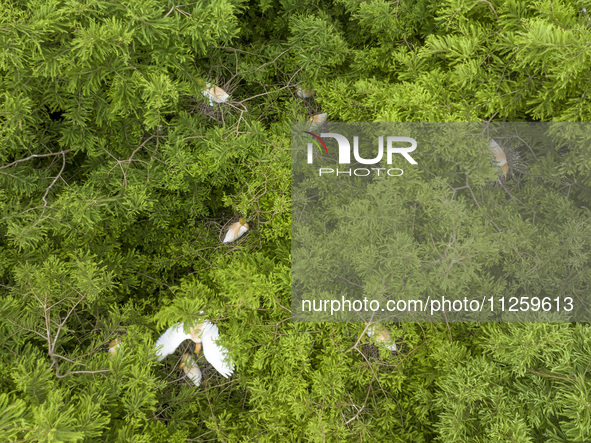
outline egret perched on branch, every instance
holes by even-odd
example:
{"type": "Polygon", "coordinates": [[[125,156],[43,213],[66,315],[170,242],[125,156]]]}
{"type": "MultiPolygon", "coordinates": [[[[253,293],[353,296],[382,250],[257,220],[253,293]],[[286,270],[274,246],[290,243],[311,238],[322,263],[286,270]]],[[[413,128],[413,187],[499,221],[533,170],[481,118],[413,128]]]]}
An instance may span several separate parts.
{"type": "Polygon", "coordinates": [[[202,347],[204,356],[215,369],[226,378],[232,374],[234,370],[234,365],[229,362],[228,350],[215,342],[219,337],[219,331],[217,326],[206,320],[188,329],[189,333],[184,332],[184,323],[176,323],[160,336],[155,345],[159,362],[172,353],[187,339],[191,339],[196,345],[194,350],[197,355],[202,347]]]}
{"type": "Polygon", "coordinates": [[[204,96],[209,99],[209,105],[213,107],[213,102],[218,103],[225,103],[228,99],[230,97],[228,93],[219,87],[217,86],[213,86],[209,83],[207,83],[206,88],[203,92],[204,96]]]}
{"type": "Polygon", "coordinates": [[[502,169],[505,180],[510,169],[509,168],[505,151],[498,144],[494,139],[490,139],[489,144],[490,149],[489,150],[495,158],[497,166],[498,166],[502,169]]]}
{"type": "Polygon", "coordinates": [[[327,119],[327,113],[320,113],[322,114],[317,114],[310,117],[309,122],[310,120],[310,125],[309,127],[310,131],[314,131],[318,129],[327,119]]]}
{"type": "Polygon", "coordinates": [[[238,222],[232,224],[229,228],[223,241],[223,243],[228,243],[232,242],[236,240],[246,233],[249,229],[248,223],[246,223],[244,218],[240,218],[238,222]]]}
{"type": "Polygon", "coordinates": [[[371,337],[375,340],[376,345],[384,347],[391,351],[396,351],[397,347],[395,341],[391,339],[389,332],[383,327],[372,324],[367,329],[367,335],[371,337]]]}
{"type": "Polygon", "coordinates": [[[315,90],[307,89],[298,86],[296,89],[296,95],[300,98],[304,99],[309,98],[314,96],[316,92],[315,90]]]}
{"type": "Polygon", "coordinates": [[[119,338],[115,338],[110,342],[108,351],[109,355],[110,358],[114,357],[118,351],[122,342],[119,338]]]}
{"type": "Polygon", "coordinates": [[[182,357],[182,361],[178,368],[182,369],[185,373],[185,374],[197,387],[200,386],[202,379],[202,374],[196,362],[192,356],[186,353],[184,353],[182,357]]]}

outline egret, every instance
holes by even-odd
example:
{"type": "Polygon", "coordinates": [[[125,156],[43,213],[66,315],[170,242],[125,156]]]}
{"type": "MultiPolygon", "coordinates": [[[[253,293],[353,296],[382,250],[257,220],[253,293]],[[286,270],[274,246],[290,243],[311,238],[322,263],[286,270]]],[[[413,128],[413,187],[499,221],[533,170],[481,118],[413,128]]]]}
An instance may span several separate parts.
{"type": "Polygon", "coordinates": [[[110,358],[114,357],[118,351],[118,348],[119,350],[121,344],[121,340],[119,338],[115,338],[110,342],[108,351],[109,355],[110,358]]]}
{"type": "Polygon", "coordinates": [[[391,351],[396,351],[397,347],[395,341],[391,339],[390,335],[387,329],[383,327],[379,327],[372,323],[367,329],[367,335],[373,338],[377,346],[381,346],[391,351]]]}
{"type": "Polygon", "coordinates": [[[192,340],[195,344],[195,353],[198,354],[202,347],[206,359],[216,370],[226,378],[232,374],[234,370],[234,365],[229,362],[228,352],[226,348],[216,343],[216,341],[219,337],[219,331],[217,326],[206,320],[189,328],[189,333],[184,332],[184,323],[177,323],[164,332],[156,342],[156,353],[160,362],[167,356],[171,354],[187,339],[192,340]]]}
{"type": "Polygon", "coordinates": [[[184,353],[182,357],[182,362],[178,367],[184,371],[186,376],[198,387],[200,386],[202,379],[202,374],[195,360],[190,354],[184,353]]]}
{"type": "Polygon", "coordinates": [[[310,120],[310,131],[314,131],[318,129],[327,119],[327,113],[320,113],[322,114],[317,114],[310,117],[309,122],[310,120]]]}
{"type": "Polygon", "coordinates": [[[232,224],[229,228],[223,241],[223,243],[228,243],[232,242],[236,240],[246,233],[249,229],[248,223],[246,223],[244,218],[240,218],[238,222],[232,224]]]}
{"type": "Polygon", "coordinates": [[[489,150],[494,156],[496,161],[496,165],[500,167],[503,172],[505,180],[509,171],[509,167],[505,151],[502,149],[494,139],[490,139],[489,144],[490,149],[489,150]]]}
{"type": "Polygon", "coordinates": [[[300,98],[304,99],[312,97],[315,95],[316,91],[310,89],[306,89],[298,86],[296,89],[296,95],[300,98]]]}
{"type": "Polygon", "coordinates": [[[218,103],[225,103],[228,99],[230,97],[228,93],[219,87],[217,86],[213,86],[209,83],[207,83],[206,88],[203,92],[204,96],[209,99],[209,105],[213,107],[213,102],[218,103]]]}

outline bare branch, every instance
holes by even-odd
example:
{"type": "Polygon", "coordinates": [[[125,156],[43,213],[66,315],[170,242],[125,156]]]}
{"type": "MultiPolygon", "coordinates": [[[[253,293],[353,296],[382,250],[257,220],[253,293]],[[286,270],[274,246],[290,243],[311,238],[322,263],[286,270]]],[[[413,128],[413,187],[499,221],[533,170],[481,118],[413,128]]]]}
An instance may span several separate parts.
{"type": "Polygon", "coordinates": [[[58,372],[58,368],[56,368],[56,377],[59,378],[64,378],[70,375],[83,373],[90,374],[103,373],[111,371],[107,369],[102,370],[98,370],[80,371],[70,371],[65,374],[61,375],[58,372]]]}
{"type": "Polygon", "coordinates": [[[55,184],[60,177],[64,170],[66,165],[66,161],[65,154],[63,154],[63,162],[62,167],[60,171],[56,177],[54,179],[50,185],[46,190],[42,200],[44,203],[44,207],[46,207],[48,203],[47,204],[46,198],[48,195],[50,190],[55,184]]]}
{"type": "Polygon", "coordinates": [[[17,160],[7,165],[2,166],[1,165],[0,170],[8,168],[19,163],[21,163],[30,160],[34,158],[50,157],[53,156],[64,155],[72,150],[69,149],[67,150],[61,151],[53,153],[43,154],[34,154],[26,158],[17,160]]]}

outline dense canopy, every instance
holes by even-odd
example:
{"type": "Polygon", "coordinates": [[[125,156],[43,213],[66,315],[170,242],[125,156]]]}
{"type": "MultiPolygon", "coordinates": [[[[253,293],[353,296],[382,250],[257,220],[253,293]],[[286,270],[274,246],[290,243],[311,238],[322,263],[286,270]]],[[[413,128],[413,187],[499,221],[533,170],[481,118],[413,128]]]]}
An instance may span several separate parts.
{"type": "MultiPolygon", "coordinates": [[[[563,0],[402,0],[395,2],[383,0],[212,0],[185,3],[149,0],[16,0],[0,3],[0,376],[0,440],[57,442],[308,441],[466,441],[570,442],[591,440],[591,331],[586,323],[386,324],[395,352],[367,337],[365,323],[299,323],[290,321],[290,124],[324,112],[332,122],[591,121],[591,20],[583,3],[563,0]],[[199,357],[203,381],[197,388],[179,367],[183,354],[194,351],[189,340],[163,362],[158,363],[153,344],[173,324],[203,320],[202,311],[215,323],[237,369],[227,380],[199,357]],[[228,228],[242,217],[250,230],[233,243],[223,243],[228,228]],[[230,96],[222,103],[203,93],[216,85],[230,96]],[[302,99],[296,88],[317,93],[302,99]],[[114,339],[119,339],[116,353],[107,352],[114,339]]],[[[406,208],[429,212],[434,200],[454,195],[457,208],[442,203],[424,228],[440,234],[433,242],[445,246],[449,216],[475,234],[472,246],[485,253],[491,247],[490,234],[513,227],[502,245],[520,245],[523,291],[542,286],[553,292],[590,289],[591,134],[572,134],[581,142],[538,153],[525,170],[496,185],[483,178],[462,189],[467,179],[461,173],[434,195],[418,181],[406,208]],[[479,225],[471,215],[477,210],[496,215],[491,224],[479,225]],[[542,251],[555,247],[557,268],[550,268],[542,251]],[[565,239],[546,235],[554,224],[564,227],[565,239]],[[511,192],[520,182],[527,191],[514,198],[511,192]],[[535,209],[540,225],[530,220],[535,209]]],[[[475,154],[450,145],[440,155],[471,162],[475,154]]],[[[433,241],[427,234],[409,241],[433,241]]]]}

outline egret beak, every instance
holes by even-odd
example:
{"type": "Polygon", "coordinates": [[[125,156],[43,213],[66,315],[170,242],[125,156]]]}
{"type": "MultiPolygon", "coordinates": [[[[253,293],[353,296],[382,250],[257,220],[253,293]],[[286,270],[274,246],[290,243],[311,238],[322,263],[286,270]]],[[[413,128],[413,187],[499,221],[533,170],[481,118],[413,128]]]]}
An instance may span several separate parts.
{"type": "Polygon", "coordinates": [[[185,363],[183,362],[182,361],[179,365],[179,369],[183,369],[185,367],[185,363]]]}
{"type": "Polygon", "coordinates": [[[196,343],[195,346],[195,354],[198,356],[202,346],[201,343],[196,343]]]}

